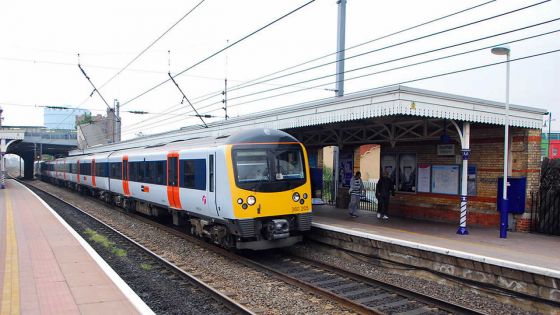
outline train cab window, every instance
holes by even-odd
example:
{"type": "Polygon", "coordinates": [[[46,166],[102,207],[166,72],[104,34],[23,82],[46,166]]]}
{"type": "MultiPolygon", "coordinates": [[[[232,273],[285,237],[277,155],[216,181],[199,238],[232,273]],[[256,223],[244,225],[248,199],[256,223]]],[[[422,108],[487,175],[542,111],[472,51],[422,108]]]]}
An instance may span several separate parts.
{"type": "Polygon", "coordinates": [[[265,145],[261,148],[253,148],[246,146],[241,146],[234,148],[232,153],[234,170],[236,185],[240,188],[253,191],[270,192],[284,191],[298,187],[306,183],[305,166],[302,151],[300,145],[284,144],[280,145],[265,145]]]}
{"type": "Polygon", "coordinates": [[[180,160],[180,187],[192,189],[202,190],[206,190],[206,159],[189,159],[187,160],[180,160]]]}
{"type": "Polygon", "coordinates": [[[281,151],[276,153],[275,162],[276,168],[275,172],[275,176],[277,180],[282,179],[304,179],[303,166],[300,151],[281,151]]]}
{"type": "Polygon", "coordinates": [[[261,150],[243,150],[237,151],[235,157],[237,169],[237,178],[238,182],[252,182],[257,181],[268,180],[269,174],[267,151],[263,149],[261,150]]]}

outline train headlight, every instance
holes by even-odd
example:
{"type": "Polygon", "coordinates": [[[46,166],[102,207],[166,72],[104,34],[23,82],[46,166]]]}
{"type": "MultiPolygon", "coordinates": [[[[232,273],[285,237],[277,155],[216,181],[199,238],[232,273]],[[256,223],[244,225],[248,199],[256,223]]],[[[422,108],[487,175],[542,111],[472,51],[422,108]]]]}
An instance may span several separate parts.
{"type": "Polygon", "coordinates": [[[294,202],[298,202],[300,200],[300,196],[298,192],[295,192],[294,194],[293,192],[292,199],[294,202]]]}
{"type": "Polygon", "coordinates": [[[243,204],[243,199],[242,198],[238,198],[237,201],[238,204],[243,204]]]}
{"type": "Polygon", "coordinates": [[[247,204],[251,206],[255,204],[256,202],[256,198],[253,196],[249,196],[247,199],[247,204]]]}
{"type": "Polygon", "coordinates": [[[303,195],[303,199],[307,199],[308,197],[307,193],[304,193],[303,195]]]}

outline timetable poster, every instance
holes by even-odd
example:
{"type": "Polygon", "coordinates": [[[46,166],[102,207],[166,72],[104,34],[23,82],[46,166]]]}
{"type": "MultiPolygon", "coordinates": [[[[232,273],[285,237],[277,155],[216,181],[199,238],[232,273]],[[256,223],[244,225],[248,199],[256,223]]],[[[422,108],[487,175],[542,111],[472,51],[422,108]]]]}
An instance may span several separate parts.
{"type": "Polygon", "coordinates": [[[418,175],[417,182],[418,192],[430,192],[431,174],[431,165],[429,164],[418,164],[418,175]]]}
{"type": "Polygon", "coordinates": [[[459,172],[460,168],[459,165],[432,165],[432,193],[451,194],[458,194],[459,190],[459,172]]]}

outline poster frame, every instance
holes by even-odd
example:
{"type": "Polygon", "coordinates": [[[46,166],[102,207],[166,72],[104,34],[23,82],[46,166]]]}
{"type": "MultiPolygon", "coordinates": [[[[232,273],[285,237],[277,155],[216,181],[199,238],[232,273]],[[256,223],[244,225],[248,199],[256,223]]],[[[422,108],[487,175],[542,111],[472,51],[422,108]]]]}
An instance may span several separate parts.
{"type": "Polygon", "coordinates": [[[431,167],[431,193],[449,195],[459,195],[460,193],[461,177],[462,170],[462,166],[459,164],[432,164],[431,167]],[[456,189],[454,193],[443,192],[439,191],[434,191],[433,186],[434,188],[434,179],[435,181],[434,172],[434,168],[437,167],[446,167],[450,168],[455,167],[457,168],[457,184],[456,189]]]}
{"type": "Polygon", "coordinates": [[[399,153],[397,161],[397,182],[396,191],[402,193],[417,194],[417,153],[410,153],[399,153]],[[408,176],[405,173],[407,168],[409,168],[411,167],[409,175],[409,180],[403,183],[404,176],[408,176]],[[403,163],[403,159],[407,157],[412,160],[408,163],[403,163]],[[403,188],[403,185],[407,185],[403,188]]]}

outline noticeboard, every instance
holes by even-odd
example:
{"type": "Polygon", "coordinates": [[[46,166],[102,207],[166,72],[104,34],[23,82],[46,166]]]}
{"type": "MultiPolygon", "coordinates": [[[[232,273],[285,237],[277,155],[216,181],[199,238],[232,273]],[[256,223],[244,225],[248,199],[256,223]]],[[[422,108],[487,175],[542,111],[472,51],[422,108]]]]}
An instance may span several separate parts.
{"type": "Polygon", "coordinates": [[[432,165],[431,188],[431,193],[452,194],[459,194],[459,187],[460,169],[459,165],[432,165]]]}

